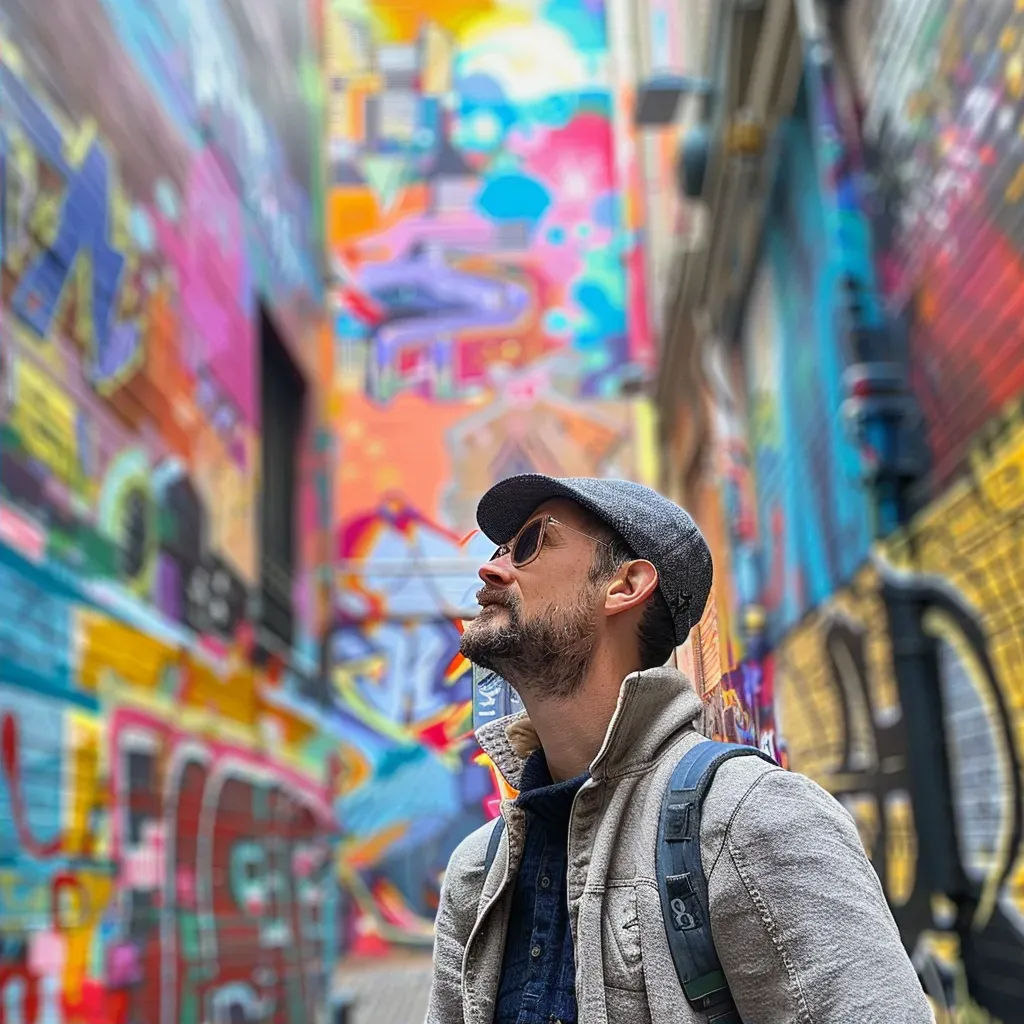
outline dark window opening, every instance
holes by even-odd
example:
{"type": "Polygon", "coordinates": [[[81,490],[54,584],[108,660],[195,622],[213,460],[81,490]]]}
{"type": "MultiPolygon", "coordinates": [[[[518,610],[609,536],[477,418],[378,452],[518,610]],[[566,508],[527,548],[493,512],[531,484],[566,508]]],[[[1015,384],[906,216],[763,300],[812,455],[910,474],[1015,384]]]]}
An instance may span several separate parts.
{"type": "Polygon", "coordinates": [[[267,311],[261,304],[261,412],[262,434],[261,513],[261,626],[278,642],[289,648],[294,640],[293,584],[296,566],[296,513],[300,444],[306,388],[302,375],[281,340],[267,311]]]}

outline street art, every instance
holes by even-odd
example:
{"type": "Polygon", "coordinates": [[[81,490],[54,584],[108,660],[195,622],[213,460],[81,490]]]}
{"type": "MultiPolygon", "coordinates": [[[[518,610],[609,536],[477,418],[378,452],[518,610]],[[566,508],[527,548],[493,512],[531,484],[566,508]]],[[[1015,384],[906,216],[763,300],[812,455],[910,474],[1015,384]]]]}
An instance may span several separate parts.
{"type": "MultiPolygon", "coordinates": [[[[323,1005],[336,946],[335,817],[339,762],[308,665],[254,667],[251,598],[260,573],[256,507],[260,445],[257,342],[261,311],[266,310],[313,381],[330,377],[329,342],[319,310],[321,273],[309,220],[315,128],[302,80],[315,49],[309,12],[300,5],[265,4],[257,17],[233,0],[122,4],[114,0],[13,0],[0,15],[0,734],[0,1021],[40,1024],[158,1020],[165,1024],[313,1020],[323,1005]],[[278,45],[269,77],[265,49],[278,45]]],[[[303,653],[318,652],[324,622],[317,596],[329,517],[320,398],[312,400],[300,465],[299,520],[304,530],[295,600],[303,653]]]]}
{"type": "Polygon", "coordinates": [[[1024,597],[1018,569],[1022,552],[1018,524],[1024,501],[1024,419],[1019,408],[974,450],[971,473],[881,547],[875,559],[786,639],[775,654],[779,709],[794,769],[810,774],[844,801],[857,821],[904,936],[934,1000],[953,1006],[957,973],[963,970],[971,998],[1001,1020],[1015,1019],[1017,1002],[1011,994],[1024,954],[1024,862],[1019,688],[1024,658],[1024,597]]]}
{"type": "MultiPolygon", "coordinates": [[[[251,342],[239,293],[210,294],[211,281],[242,284],[238,251],[224,255],[202,227],[194,237],[182,238],[168,213],[130,201],[120,186],[114,162],[98,136],[95,122],[64,124],[18,72],[14,46],[7,42],[2,74],[5,99],[3,248],[5,318],[12,337],[5,351],[6,406],[2,490],[11,517],[27,517],[46,537],[45,555],[70,561],[83,576],[116,581],[134,596],[150,599],[166,614],[195,626],[203,616],[196,577],[224,576],[223,592],[235,609],[214,623],[229,633],[237,622],[243,587],[254,571],[252,505],[254,408],[251,342]],[[225,374],[223,353],[207,359],[202,339],[214,333],[242,373],[225,374]],[[159,446],[140,444],[134,436],[144,422],[166,431],[159,446]],[[181,304],[171,281],[196,280],[181,304]],[[195,477],[186,472],[192,454],[196,456],[195,477]],[[226,545],[210,551],[210,536],[226,545]],[[192,266],[202,248],[204,267],[192,266]],[[185,352],[184,337],[199,351],[185,352]]],[[[194,167],[189,205],[202,225],[203,206],[224,199],[224,186],[213,168],[200,162],[194,167]]],[[[238,216],[221,224],[223,242],[242,227],[238,216]]]]}
{"type": "Polygon", "coordinates": [[[346,767],[346,795],[341,801],[343,881],[357,908],[349,929],[355,947],[369,952],[385,941],[429,943],[440,878],[455,843],[495,811],[495,783],[471,741],[471,677],[468,665],[457,655],[461,620],[475,608],[476,568],[493,550],[482,536],[464,544],[463,531],[473,524],[476,501],[498,475],[534,470],[561,475],[629,472],[636,458],[636,412],[619,403],[570,404],[551,387],[551,374],[540,368],[509,376],[493,401],[472,414],[454,414],[446,431],[443,416],[419,425],[422,446],[408,444],[401,397],[385,419],[368,399],[350,399],[343,435],[371,459],[343,459],[338,502],[354,512],[338,526],[336,609],[326,651],[335,702],[343,723],[342,761],[346,767]],[[447,522],[461,524],[456,531],[418,509],[436,507],[447,522]],[[357,510],[385,484],[398,489],[381,493],[374,508],[357,510]]]}
{"type": "Polygon", "coordinates": [[[474,605],[475,577],[469,567],[472,557],[487,558],[483,537],[467,545],[393,497],[374,512],[354,519],[339,534],[338,617],[328,637],[328,662],[336,703],[344,726],[341,746],[342,788],[337,810],[344,832],[340,851],[341,877],[355,907],[350,937],[354,951],[371,952],[383,941],[430,943],[440,881],[451,851],[462,837],[494,814],[494,786],[487,770],[476,762],[478,751],[472,737],[472,683],[469,664],[457,653],[462,619],[474,605]]]}
{"type": "Polygon", "coordinates": [[[755,487],[757,578],[761,602],[773,630],[778,631],[777,622],[796,617],[805,602],[803,580],[791,559],[787,559],[785,520],[785,463],[783,455],[781,346],[779,340],[780,327],[775,283],[768,263],[762,260],[752,286],[747,315],[744,322],[742,344],[743,384],[737,391],[746,396],[747,420],[752,475],[755,487]]]}
{"type": "Polygon", "coordinates": [[[640,309],[631,309],[623,266],[637,244],[623,223],[602,4],[547,3],[542,14],[486,12],[467,2],[465,23],[448,17],[460,4],[427,5],[417,28],[391,17],[387,3],[348,8],[328,21],[332,185],[329,239],[347,313],[337,325],[345,361],[361,366],[362,387],[380,402],[405,389],[444,401],[468,397],[486,387],[488,368],[498,363],[520,368],[551,351],[574,350],[579,366],[575,387],[582,396],[614,396],[621,381],[650,365],[651,345],[640,309]]]}
{"type": "Polygon", "coordinates": [[[5,642],[0,693],[0,927],[0,1000],[5,1020],[44,1023],[137,1020],[158,1006],[160,1021],[306,1021],[324,999],[325,971],[334,948],[332,763],[313,756],[321,728],[315,719],[281,707],[274,684],[234,655],[220,664],[147,635],[73,599],[60,583],[7,553],[3,571],[21,580],[21,595],[4,590],[4,621],[32,591],[48,595],[44,608],[54,614],[49,633],[38,635],[26,622],[21,645],[5,642]]]}
{"type": "Polygon", "coordinates": [[[761,544],[753,463],[748,442],[749,425],[739,360],[731,358],[725,345],[712,340],[704,351],[704,399],[708,429],[702,452],[694,457],[695,471],[689,474],[685,503],[699,523],[712,553],[716,580],[701,618],[675,656],[676,664],[693,682],[705,705],[700,728],[705,735],[719,740],[757,746],[783,765],[787,764],[785,744],[776,729],[774,709],[774,665],[766,633],[765,590],[761,582],[761,544]]]}
{"type": "Polygon", "coordinates": [[[879,74],[866,99],[865,137],[889,231],[882,239],[886,281],[893,313],[909,321],[911,381],[924,417],[933,466],[928,480],[934,492],[950,481],[962,465],[976,431],[1024,388],[1024,341],[1020,330],[1021,236],[1018,209],[1024,190],[1018,140],[1024,105],[1024,13],[1010,0],[978,8],[966,3],[923,2],[910,5],[879,3],[878,29],[870,44],[881,55],[879,74]]]}
{"type": "MultiPolygon", "coordinates": [[[[117,598],[142,599],[170,618],[213,637],[230,640],[243,624],[248,596],[259,570],[255,513],[259,435],[257,396],[258,294],[274,307],[275,319],[295,337],[299,363],[316,366],[316,348],[329,342],[309,317],[320,287],[305,248],[295,274],[274,271],[295,259],[307,236],[259,222],[228,161],[239,144],[266,150],[265,180],[282,183],[276,194],[299,204],[286,216],[307,231],[298,184],[273,157],[269,124],[247,94],[221,106],[202,142],[193,135],[203,104],[185,102],[186,83],[176,83],[181,109],[141,112],[148,85],[168,86],[169,68],[132,63],[139,35],[166,29],[169,49],[195,18],[223,19],[205,2],[178,18],[108,18],[99,0],[88,0],[89,31],[96,36],[96,52],[110,55],[111,74],[80,82],[81,61],[63,61],[62,41],[45,34],[41,6],[11,9],[0,67],[5,104],[0,161],[5,391],[2,404],[4,463],[0,486],[13,537],[57,559],[117,598]],[[38,85],[43,80],[94,104],[76,114],[38,85]],[[111,88],[116,78],[137,104],[122,110],[111,88]],[[122,146],[126,124],[139,130],[122,146]],[[153,151],[168,155],[157,167],[153,151]]],[[[301,478],[305,508],[321,462],[311,457],[301,478]]],[[[212,76],[198,64],[186,66],[198,95],[212,76]]],[[[312,608],[313,577],[303,566],[299,599],[312,608]]],[[[70,16],[60,0],[51,0],[51,21],[70,16]]],[[[302,618],[299,642],[312,650],[310,624],[302,618]]],[[[309,169],[308,153],[290,156],[290,166],[309,169]]],[[[320,442],[311,420],[306,442],[311,451],[320,442]]],[[[249,173],[261,167],[248,153],[249,173]]]]}
{"type": "Polygon", "coordinates": [[[373,0],[332,5],[326,16],[328,159],[327,237],[335,338],[335,398],[339,460],[333,495],[338,514],[334,614],[325,644],[335,711],[343,725],[342,881],[352,909],[345,926],[354,948],[371,954],[389,943],[428,943],[444,865],[458,841],[495,812],[497,782],[472,741],[472,670],[457,655],[461,619],[475,608],[476,568],[491,552],[480,538],[464,546],[480,495],[496,481],[513,474],[649,476],[654,454],[650,406],[626,397],[650,371],[654,354],[643,291],[643,239],[627,85],[614,79],[605,4],[567,0],[506,4],[440,0],[411,9],[373,0]]]}
{"type": "Polygon", "coordinates": [[[446,443],[452,462],[452,481],[444,496],[442,508],[448,522],[472,525],[477,500],[495,480],[519,473],[538,472],[554,476],[627,476],[643,463],[644,427],[638,422],[637,409],[623,402],[591,402],[584,404],[567,400],[553,383],[558,368],[541,362],[524,373],[498,377],[491,401],[479,411],[470,413],[447,433],[446,443]]]}
{"type": "Polygon", "coordinates": [[[763,580],[772,600],[765,602],[772,642],[850,577],[865,555],[871,538],[868,499],[861,485],[859,455],[839,416],[843,398],[842,374],[850,362],[845,293],[846,257],[839,259],[827,229],[824,202],[816,175],[810,123],[802,114],[787,125],[783,160],[767,223],[765,260],[773,278],[767,318],[756,326],[763,335],[751,344],[769,351],[758,372],[762,380],[773,365],[779,377],[762,390],[766,401],[750,411],[758,427],[766,424],[771,430],[753,435],[755,468],[766,475],[764,484],[758,478],[763,544],[763,580]],[[781,565],[776,560],[776,532],[781,531],[781,565]],[[773,444],[786,453],[783,460],[774,455],[773,444]],[[770,589],[778,580],[781,592],[770,589]]]}

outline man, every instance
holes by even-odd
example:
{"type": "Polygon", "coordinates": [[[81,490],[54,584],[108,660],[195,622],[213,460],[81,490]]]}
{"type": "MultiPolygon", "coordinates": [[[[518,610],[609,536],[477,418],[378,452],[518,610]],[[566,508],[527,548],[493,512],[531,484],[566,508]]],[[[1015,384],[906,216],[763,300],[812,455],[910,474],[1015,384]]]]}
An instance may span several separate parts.
{"type": "MultiPolygon", "coordinates": [[[[493,821],[467,838],[451,856],[439,906],[428,1024],[694,1024],[708,1020],[684,998],[666,937],[655,862],[659,817],[666,787],[681,756],[704,739],[693,728],[702,704],[686,676],[664,664],[704,611],[713,570],[707,544],[686,512],[648,488],[630,482],[526,475],[493,486],[479,503],[478,522],[499,549],[481,569],[480,614],[465,630],[461,650],[471,660],[500,674],[518,690],[526,710],[521,716],[482,727],[478,742],[520,796],[501,805],[504,833],[486,870],[493,821]]],[[[699,835],[714,940],[738,1013],[747,1024],[924,1024],[934,1019],[849,814],[821,788],[754,755],[723,762],[704,802],[699,835]]]]}

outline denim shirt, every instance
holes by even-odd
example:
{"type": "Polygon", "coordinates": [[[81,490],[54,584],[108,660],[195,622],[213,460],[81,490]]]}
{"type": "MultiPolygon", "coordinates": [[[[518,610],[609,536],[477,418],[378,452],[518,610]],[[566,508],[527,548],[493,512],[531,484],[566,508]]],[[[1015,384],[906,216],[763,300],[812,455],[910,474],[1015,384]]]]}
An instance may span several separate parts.
{"type": "Polygon", "coordinates": [[[553,783],[542,750],[532,754],[525,765],[517,804],[527,812],[525,846],[514,889],[505,946],[494,1024],[577,1024],[574,951],[569,924],[567,897],[567,849],[569,820],[574,797],[588,776],[584,775],[565,782],[553,783]]]}

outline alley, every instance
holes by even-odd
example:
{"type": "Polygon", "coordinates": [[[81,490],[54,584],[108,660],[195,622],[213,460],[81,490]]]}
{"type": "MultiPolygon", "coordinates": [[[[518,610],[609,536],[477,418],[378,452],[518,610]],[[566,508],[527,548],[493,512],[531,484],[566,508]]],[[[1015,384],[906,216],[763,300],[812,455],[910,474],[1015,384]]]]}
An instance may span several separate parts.
{"type": "MultiPolygon", "coordinates": [[[[517,694],[459,650],[494,543],[477,529],[477,502],[495,483],[520,474],[634,480],[685,507],[706,539],[715,569],[710,597],[668,642],[701,703],[697,724],[709,738],[747,745],[821,785],[848,810],[939,1023],[1024,1021],[1024,217],[1024,3],[1008,0],[168,0],[4,0],[0,23],[0,1024],[313,1024],[350,999],[349,1024],[420,1024],[425,1014],[436,915],[451,852],[516,793],[475,741],[474,727],[522,707],[517,694]]],[[[636,991],[642,950],[628,948],[621,968],[636,991]]],[[[616,540],[577,526],[576,535],[612,551],[616,540]]]]}

